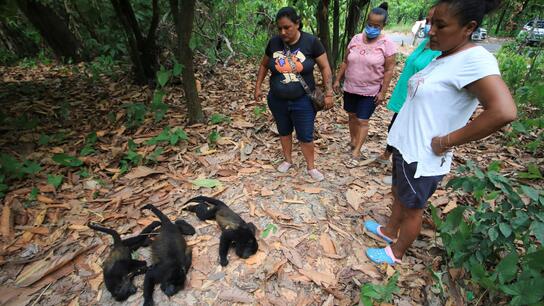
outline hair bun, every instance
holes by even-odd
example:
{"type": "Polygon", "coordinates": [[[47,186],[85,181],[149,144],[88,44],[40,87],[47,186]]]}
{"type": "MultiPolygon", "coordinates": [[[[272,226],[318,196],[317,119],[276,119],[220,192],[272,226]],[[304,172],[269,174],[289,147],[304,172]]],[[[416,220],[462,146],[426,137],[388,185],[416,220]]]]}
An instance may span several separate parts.
{"type": "Polygon", "coordinates": [[[497,9],[501,4],[501,0],[483,0],[485,8],[484,10],[486,15],[487,14],[490,13],[497,9]]]}
{"type": "Polygon", "coordinates": [[[378,7],[381,8],[386,11],[388,10],[388,3],[386,2],[381,3],[378,7]]]}

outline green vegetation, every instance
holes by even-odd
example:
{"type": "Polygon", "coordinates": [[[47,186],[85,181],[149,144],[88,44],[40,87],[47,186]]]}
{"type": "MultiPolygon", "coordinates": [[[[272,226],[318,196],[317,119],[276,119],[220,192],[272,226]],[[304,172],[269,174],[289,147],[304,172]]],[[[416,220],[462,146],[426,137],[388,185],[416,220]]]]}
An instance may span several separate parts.
{"type": "Polygon", "coordinates": [[[492,163],[486,171],[479,168],[471,161],[458,168],[460,176],[450,181],[447,185],[461,194],[471,197],[472,205],[459,206],[449,213],[443,221],[439,219],[433,206],[433,218],[443,243],[454,267],[461,267],[470,273],[472,281],[487,290],[490,300],[508,296],[512,305],[534,304],[544,302],[544,246],[544,193],[541,186],[527,185],[519,178],[508,178],[501,174],[499,162],[492,163]]]}
{"type": "Polygon", "coordinates": [[[362,285],[360,289],[360,299],[361,303],[365,306],[373,306],[375,302],[384,302],[388,303],[392,301],[393,295],[399,291],[397,284],[399,277],[399,273],[398,271],[386,282],[388,283],[384,285],[380,285],[369,283],[362,285]]]}

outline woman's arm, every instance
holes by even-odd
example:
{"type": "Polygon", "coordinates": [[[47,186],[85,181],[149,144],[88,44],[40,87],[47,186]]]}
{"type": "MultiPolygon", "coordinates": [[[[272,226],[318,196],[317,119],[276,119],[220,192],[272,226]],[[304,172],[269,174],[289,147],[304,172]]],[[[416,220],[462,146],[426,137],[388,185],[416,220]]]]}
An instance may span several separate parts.
{"type": "Polygon", "coordinates": [[[325,85],[325,108],[328,109],[332,107],[333,105],[332,99],[333,95],[332,80],[332,72],[328,60],[327,54],[323,52],[323,54],[316,58],[315,60],[319,67],[322,75],[323,81],[325,85]]]}
{"type": "Polygon", "coordinates": [[[517,111],[515,103],[510,93],[508,88],[500,76],[496,75],[491,75],[474,82],[465,87],[469,92],[475,95],[483,106],[484,110],[480,115],[463,127],[444,136],[433,138],[431,145],[435,154],[440,155],[452,147],[460,145],[486,137],[517,118],[517,111]]]}
{"type": "Polygon", "coordinates": [[[254,97],[255,101],[259,102],[261,99],[261,86],[266,76],[268,68],[267,67],[269,61],[269,57],[266,55],[264,55],[261,61],[261,63],[258,71],[256,84],[255,88],[254,97]]]}
{"type": "Polygon", "coordinates": [[[343,62],[342,62],[338,71],[336,77],[333,87],[334,91],[338,93],[340,90],[340,82],[343,78],[346,70],[347,69],[348,61],[349,49],[347,48],[345,52],[345,56],[343,62]]]}
{"type": "Polygon", "coordinates": [[[385,99],[385,94],[387,91],[394,73],[394,69],[396,62],[396,54],[394,54],[390,56],[385,58],[384,68],[385,68],[383,81],[382,82],[382,86],[380,91],[377,95],[375,99],[376,105],[378,105],[382,104],[385,99]]]}

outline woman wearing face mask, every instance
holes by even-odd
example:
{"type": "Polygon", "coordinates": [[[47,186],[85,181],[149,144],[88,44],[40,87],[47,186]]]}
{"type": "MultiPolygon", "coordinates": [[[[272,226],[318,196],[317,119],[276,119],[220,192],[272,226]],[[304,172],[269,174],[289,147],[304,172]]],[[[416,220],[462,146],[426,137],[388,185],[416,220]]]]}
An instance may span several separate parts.
{"type": "MultiPolygon", "coordinates": [[[[431,26],[431,20],[434,10],[434,5],[429,11],[426,19],[426,23],[424,27],[425,38],[411,54],[406,60],[404,67],[393,92],[387,105],[387,109],[392,110],[394,114],[388,127],[388,132],[390,131],[391,127],[404,103],[405,102],[408,88],[408,80],[416,73],[423,69],[433,60],[441,54],[441,52],[430,49],[430,42],[428,36],[431,26]]],[[[377,160],[382,163],[388,163],[390,157],[392,153],[392,147],[387,145],[386,149],[377,160]]],[[[391,176],[385,178],[386,183],[391,184],[391,176]]]]}
{"type": "Polygon", "coordinates": [[[508,88],[502,79],[495,57],[482,47],[474,44],[470,39],[472,33],[480,26],[485,15],[498,7],[500,0],[438,0],[432,19],[432,26],[429,33],[431,49],[443,52],[425,68],[410,78],[406,100],[395,121],[388,136],[388,144],[393,147],[393,205],[391,214],[386,225],[382,226],[371,220],[365,221],[365,229],[374,233],[390,245],[384,248],[370,248],[366,250],[367,257],[377,264],[386,263],[392,265],[399,263],[406,251],[420,233],[423,213],[428,200],[434,192],[442,178],[450,171],[454,147],[486,137],[515,119],[517,115],[516,107],[508,88]],[[483,112],[468,122],[479,103],[483,106],[483,112]]]}
{"type": "Polygon", "coordinates": [[[339,69],[336,80],[333,86],[336,91],[340,91],[340,81],[344,78],[344,108],[349,116],[349,122],[351,158],[345,162],[347,167],[356,167],[361,157],[361,149],[366,139],[369,128],[369,120],[378,104],[383,103],[385,94],[388,89],[394,70],[397,45],[381,32],[387,21],[387,3],[382,3],[379,7],[371,9],[364,32],[353,37],[347,48],[345,58],[339,69]]]}
{"type": "Polygon", "coordinates": [[[301,145],[301,149],[307,164],[307,173],[314,181],[320,181],[324,179],[324,175],[314,166],[314,145],[313,141],[314,123],[316,115],[312,102],[298,78],[303,78],[310,90],[314,90],[315,84],[313,73],[315,63],[319,66],[325,85],[325,109],[333,107],[332,74],[324,47],[317,37],[302,31],[301,19],[292,7],[284,7],[277,12],[276,19],[279,34],[269,41],[262,59],[258,73],[254,96],[255,100],[259,102],[261,98],[261,85],[268,71],[272,71],[270,79],[270,91],[267,97],[269,107],[275,120],[280,137],[284,160],[276,169],[280,172],[285,173],[292,167],[292,133],[294,129],[301,145]]]}

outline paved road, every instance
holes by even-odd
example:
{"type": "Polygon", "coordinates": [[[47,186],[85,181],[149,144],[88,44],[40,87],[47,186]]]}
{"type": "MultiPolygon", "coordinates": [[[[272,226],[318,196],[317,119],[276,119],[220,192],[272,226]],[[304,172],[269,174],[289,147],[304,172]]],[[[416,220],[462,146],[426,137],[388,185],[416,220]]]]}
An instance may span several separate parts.
{"type": "MultiPolygon", "coordinates": [[[[402,44],[406,45],[407,44],[412,44],[413,40],[413,35],[411,35],[400,33],[388,33],[389,36],[392,40],[400,45],[402,44]]],[[[503,42],[499,41],[495,41],[491,42],[487,39],[483,41],[475,42],[479,45],[481,45],[489,51],[493,53],[496,53],[500,48],[503,42]]],[[[416,43],[417,44],[420,40],[419,38],[416,43]]]]}

